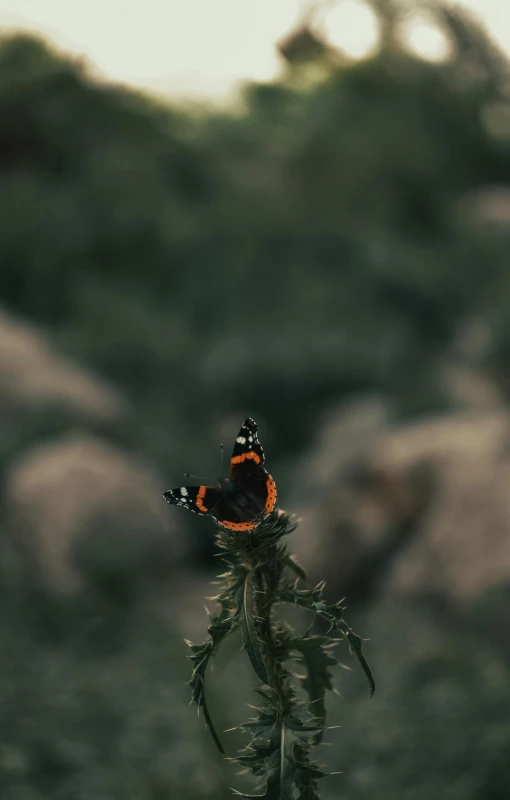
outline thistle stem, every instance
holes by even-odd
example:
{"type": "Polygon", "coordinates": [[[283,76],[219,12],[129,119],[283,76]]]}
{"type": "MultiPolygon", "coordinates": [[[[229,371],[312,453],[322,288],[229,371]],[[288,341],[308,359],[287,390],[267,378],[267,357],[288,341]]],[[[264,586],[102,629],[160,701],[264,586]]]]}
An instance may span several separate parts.
{"type": "Polygon", "coordinates": [[[309,632],[299,635],[273,622],[272,613],[275,602],[287,602],[301,607],[327,622],[329,626],[349,642],[373,686],[370,670],[361,651],[361,640],[342,619],[343,609],[339,604],[329,606],[323,600],[323,583],[312,589],[300,589],[297,582],[286,581],[284,572],[286,567],[303,579],[305,574],[288,553],[282,539],[296,528],[296,520],[288,514],[275,511],[251,532],[232,532],[221,528],[215,540],[229,567],[223,578],[222,590],[216,599],[221,606],[221,614],[210,619],[209,638],[203,645],[191,646],[194,670],[191,682],[194,700],[203,711],[208,726],[219,748],[221,744],[214,730],[205,700],[205,677],[207,666],[221,641],[235,629],[241,629],[244,648],[263,686],[257,690],[264,699],[264,707],[257,709],[258,716],[240,728],[252,736],[251,742],[236,759],[252,772],[263,794],[251,795],[234,792],[239,796],[264,798],[271,800],[294,797],[298,800],[319,800],[318,780],[324,775],[310,757],[325,728],[325,693],[332,688],[330,667],[337,663],[331,653],[331,646],[339,640],[326,636],[311,636],[309,632]],[[284,666],[289,657],[306,667],[301,682],[309,697],[308,709],[298,698],[293,684],[296,678],[284,666]]]}

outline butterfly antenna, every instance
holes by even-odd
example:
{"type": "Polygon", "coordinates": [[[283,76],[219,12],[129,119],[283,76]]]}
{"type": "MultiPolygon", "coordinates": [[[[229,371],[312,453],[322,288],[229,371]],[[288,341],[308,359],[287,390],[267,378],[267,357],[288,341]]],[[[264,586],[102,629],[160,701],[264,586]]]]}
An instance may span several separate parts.
{"type": "Polygon", "coordinates": [[[224,466],[224,446],[222,442],[220,445],[220,465],[221,469],[219,470],[223,480],[224,466]]]}
{"type": "Polygon", "coordinates": [[[187,477],[201,480],[205,480],[205,477],[203,476],[197,476],[190,473],[184,473],[184,477],[187,477]]]}

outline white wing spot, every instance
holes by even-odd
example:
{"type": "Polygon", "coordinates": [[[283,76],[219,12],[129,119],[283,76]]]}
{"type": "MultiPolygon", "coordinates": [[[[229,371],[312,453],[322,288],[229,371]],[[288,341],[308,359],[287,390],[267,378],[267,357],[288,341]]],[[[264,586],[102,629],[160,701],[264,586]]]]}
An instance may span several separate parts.
{"type": "Polygon", "coordinates": [[[188,492],[186,487],[181,487],[180,491],[181,493],[181,495],[185,496],[189,493],[188,492]]]}
{"type": "MultiPolygon", "coordinates": [[[[242,436],[238,436],[236,440],[236,442],[242,445],[246,444],[246,438],[242,436]]],[[[251,436],[250,439],[251,441],[251,436]]]]}

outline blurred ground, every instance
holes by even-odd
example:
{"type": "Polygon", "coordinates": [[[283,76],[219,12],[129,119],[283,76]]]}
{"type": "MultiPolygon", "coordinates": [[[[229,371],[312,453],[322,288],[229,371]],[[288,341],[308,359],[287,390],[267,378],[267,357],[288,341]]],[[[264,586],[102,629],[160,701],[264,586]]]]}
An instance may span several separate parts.
{"type": "MultiPolygon", "coordinates": [[[[371,702],[360,674],[339,669],[335,678],[342,695],[331,697],[331,743],[319,757],[342,775],[324,781],[324,799],[499,800],[509,797],[510,575],[509,436],[510,256],[510,65],[477,25],[457,11],[434,5],[435,21],[452,43],[448,61],[429,63],[408,52],[400,37],[397,6],[373,2],[384,24],[379,50],[366,60],[350,62],[305,28],[281,40],[285,74],[272,85],[249,85],[235,114],[170,108],[142,95],[102,84],[38,40],[12,36],[0,41],[0,596],[0,795],[3,800],[191,800],[224,798],[234,780],[231,764],[221,761],[189,705],[185,637],[201,640],[207,624],[203,603],[217,569],[211,522],[165,507],[161,492],[181,483],[184,471],[217,477],[220,440],[228,448],[247,414],[256,418],[282,506],[303,518],[291,545],[314,579],[327,578],[330,597],[347,596],[350,622],[371,640],[365,646],[379,685],[371,702]]],[[[234,640],[218,660],[210,682],[211,704],[223,729],[246,719],[254,677],[234,640]]],[[[227,749],[233,755],[238,735],[227,735],[227,749]]]]}

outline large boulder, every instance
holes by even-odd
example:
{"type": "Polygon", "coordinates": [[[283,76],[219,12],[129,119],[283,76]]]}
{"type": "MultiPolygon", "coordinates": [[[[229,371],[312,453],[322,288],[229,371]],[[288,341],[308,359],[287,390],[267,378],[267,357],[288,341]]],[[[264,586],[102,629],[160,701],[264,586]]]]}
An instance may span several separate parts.
{"type": "Polygon", "coordinates": [[[165,487],[160,476],[150,464],[134,457],[103,441],[90,437],[71,437],[40,446],[21,456],[13,464],[6,479],[5,496],[8,525],[11,535],[33,555],[47,581],[60,590],[72,591],[104,575],[139,577],[165,574],[182,561],[186,551],[185,541],[174,524],[162,497],[165,487]]]}
{"type": "Polygon", "coordinates": [[[417,523],[416,534],[398,556],[388,576],[388,587],[397,591],[429,593],[445,596],[454,602],[468,601],[484,589],[510,580],[510,419],[506,411],[484,414],[467,414],[425,421],[380,438],[371,454],[372,463],[384,471],[405,477],[417,462],[428,464],[434,475],[433,498],[417,523]]]}
{"type": "Polygon", "coordinates": [[[0,309],[0,411],[5,415],[16,416],[21,411],[36,411],[46,408],[58,408],[98,422],[115,422],[126,410],[126,403],[114,390],[101,380],[56,351],[47,335],[40,329],[0,309]]]}
{"type": "Polygon", "coordinates": [[[457,413],[400,426],[393,424],[383,405],[376,402],[345,408],[325,421],[314,452],[298,469],[295,506],[303,520],[295,535],[294,548],[314,579],[326,578],[335,591],[354,599],[358,593],[363,599],[375,591],[441,596],[453,603],[464,603],[485,588],[510,580],[510,439],[509,416],[504,409],[457,413]]]}

